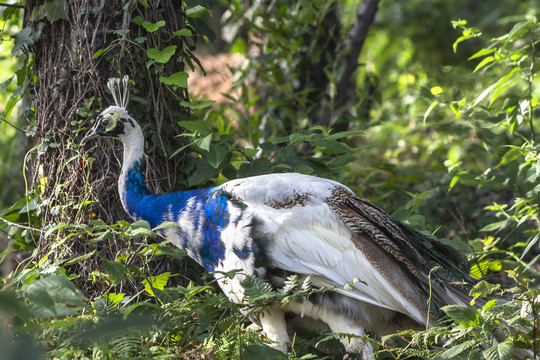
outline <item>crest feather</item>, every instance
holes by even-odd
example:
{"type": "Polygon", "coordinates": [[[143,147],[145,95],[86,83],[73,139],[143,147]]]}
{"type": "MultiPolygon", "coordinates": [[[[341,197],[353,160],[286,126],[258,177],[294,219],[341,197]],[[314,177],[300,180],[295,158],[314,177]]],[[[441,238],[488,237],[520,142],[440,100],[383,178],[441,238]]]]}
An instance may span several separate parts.
{"type": "Polygon", "coordinates": [[[122,81],[118,78],[109,78],[107,85],[113,97],[116,106],[124,108],[128,108],[127,107],[129,100],[129,77],[130,76],[126,75],[122,77],[122,81]]]}

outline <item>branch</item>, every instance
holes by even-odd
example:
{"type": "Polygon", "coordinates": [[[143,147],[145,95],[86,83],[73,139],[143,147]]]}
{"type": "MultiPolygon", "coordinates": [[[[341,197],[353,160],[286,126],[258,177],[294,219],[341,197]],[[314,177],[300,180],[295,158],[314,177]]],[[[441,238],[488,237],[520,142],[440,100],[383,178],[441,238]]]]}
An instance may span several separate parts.
{"type": "Polygon", "coordinates": [[[24,9],[24,5],[16,4],[0,3],[0,6],[7,7],[19,8],[24,9]]]}
{"type": "MultiPolygon", "coordinates": [[[[376,13],[378,9],[379,0],[363,0],[357,13],[354,24],[345,43],[345,51],[346,55],[339,60],[337,68],[345,67],[344,72],[336,87],[336,98],[335,96],[333,107],[337,107],[344,102],[346,94],[350,93],[349,89],[351,82],[354,83],[353,73],[358,68],[358,58],[363,46],[368,33],[369,28],[373,22],[376,13]]],[[[331,120],[332,110],[326,102],[321,108],[319,112],[319,117],[318,124],[325,126],[329,126],[331,120]]]]}
{"type": "Polygon", "coordinates": [[[20,224],[14,223],[5,219],[1,217],[0,216],[0,221],[10,226],[12,226],[23,229],[28,230],[36,231],[41,233],[44,232],[40,229],[35,228],[27,226],[22,225],[20,224]]]}

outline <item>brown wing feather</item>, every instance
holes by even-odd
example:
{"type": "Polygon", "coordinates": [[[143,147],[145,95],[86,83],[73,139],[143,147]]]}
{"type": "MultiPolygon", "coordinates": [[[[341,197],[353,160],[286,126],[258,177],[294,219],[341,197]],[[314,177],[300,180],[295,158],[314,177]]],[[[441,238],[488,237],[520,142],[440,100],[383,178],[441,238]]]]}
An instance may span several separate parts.
{"type": "Polygon", "coordinates": [[[367,235],[372,240],[400,263],[402,263],[410,272],[416,276],[421,277],[422,275],[418,268],[425,264],[425,260],[411,244],[402,232],[395,220],[394,220],[382,210],[369,202],[354,195],[342,188],[336,188],[332,196],[327,201],[340,218],[354,233],[367,235]]]}
{"type": "MultiPolygon", "coordinates": [[[[396,288],[410,296],[410,286],[408,291],[399,284],[404,276],[416,286],[423,303],[431,296],[436,302],[437,309],[442,305],[459,302],[465,302],[468,289],[455,284],[455,281],[463,281],[472,283],[472,281],[463,270],[464,265],[453,251],[440,243],[433,243],[421,235],[399,223],[378,207],[365,200],[360,198],[343,188],[337,187],[327,201],[338,216],[355,235],[352,240],[357,248],[362,251],[369,248],[373,248],[373,244],[363,244],[359,241],[366,242],[370,241],[390,256],[383,259],[394,259],[395,263],[401,270],[402,274],[395,274],[396,288]],[[437,266],[442,270],[432,272],[430,287],[430,271],[437,266]]],[[[373,258],[372,262],[385,260],[373,258]]]]}

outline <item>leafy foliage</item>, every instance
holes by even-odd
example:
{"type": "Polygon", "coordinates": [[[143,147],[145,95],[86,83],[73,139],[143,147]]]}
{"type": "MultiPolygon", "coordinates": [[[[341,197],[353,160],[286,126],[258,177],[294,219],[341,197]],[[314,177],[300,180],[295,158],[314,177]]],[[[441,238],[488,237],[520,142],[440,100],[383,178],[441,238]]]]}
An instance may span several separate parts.
{"type": "MultiPolygon", "coordinates": [[[[134,17],[131,22],[147,35],[134,37],[134,28],[113,30],[118,39],[92,54],[93,59],[114,64],[126,41],[143,49],[146,59],[135,59],[187,112],[174,112],[183,146],[165,145],[153,131],[147,129],[148,152],[164,151],[169,158],[185,157],[175,186],[181,189],[211,185],[228,179],[272,172],[294,171],[335,178],[394,212],[396,218],[420,230],[437,229],[438,236],[473,259],[471,276],[484,279],[471,291],[476,306],[444,306],[445,321],[424,331],[410,331],[373,339],[380,359],[415,357],[427,359],[506,359],[523,356],[522,349],[540,352],[538,315],[539,201],[537,50],[540,27],[535,16],[516,16],[500,19],[496,25],[471,27],[463,19],[452,22],[457,31],[437,23],[430,38],[423,34],[437,9],[450,10],[448,2],[416,0],[385,7],[369,39],[358,70],[357,106],[333,108],[332,122],[341,130],[331,130],[314,122],[321,106],[331,100],[341,73],[332,57],[340,54],[339,40],[352,24],[347,11],[335,20],[337,2],[322,1],[289,3],[226,2],[225,28],[237,31],[230,51],[243,52],[258,49],[239,69],[232,69],[238,96],[229,95],[232,105],[215,104],[212,100],[185,97],[189,74],[171,69],[179,58],[195,69],[200,63],[188,45],[165,41],[165,22],[134,17]],[[451,31],[455,43],[447,43],[451,31]]],[[[256,328],[248,326],[250,317],[271,303],[301,299],[319,290],[292,276],[284,288],[275,290],[255,277],[247,279],[246,306],[233,305],[218,291],[213,280],[185,256],[185,252],[157,239],[146,221],[106,223],[87,212],[95,204],[89,197],[88,175],[96,159],[82,155],[72,138],[73,156],[66,161],[79,164],[87,179],[82,198],[69,198],[60,182],[53,187],[54,196],[43,202],[48,179],[42,176],[33,189],[2,213],[0,225],[10,240],[9,247],[0,254],[1,260],[13,267],[0,278],[0,320],[10,328],[1,347],[15,356],[36,360],[42,356],[60,358],[171,358],[276,359],[341,358],[344,354],[336,335],[324,336],[319,333],[295,336],[291,354],[278,354],[256,328]],[[42,224],[43,213],[61,214],[67,209],[76,210],[76,219],[42,224]],[[91,268],[90,276],[82,278],[76,269],[91,268]],[[100,252],[121,242],[120,252],[100,252]],[[73,240],[85,251],[73,256],[73,240]],[[42,238],[55,239],[43,248],[38,246],[42,238]],[[157,267],[168,259],[179,267],[157,267]]],[[[30,50],[48,24],[64,20],[67,16],[60,0],[36,8],[30,17],[43,25],[13,34],[12,54],[21,58],[17,72],[0,86],[13,92],[3,108],[3,125],[12,119],[13,111],[34,80],[30,50]]],[[[205,19],[211,8],[210,2],[185,1],[186,26],[174,32],[172,36],[215,38],[205,19]]],[[[77,109],[76,136],[95,115],[102,101],[97,94],[77,109]]],[[[30,123],[11,124],[34,133],[32,100],[19,108],[18,121],[30,118],[30,123]]],[[[63,145],[51,133],[30,152],[41,154],[63,145]]],[[[136,89],[132,104],[135,114],[143,113],[148,102],[142,89],[136,89]]],[[[481,3],[470,18],[500,18],[481,3]]],[[[3,20],[18,23],[18,11],[3,10],[3,20]]],[[[339,4],[346,10],[354,10],[355,3],[344,1],[339,4]]],[[[178,128],[163,124],[166,134],[176,134],[178,128]]],[[[148,9],[147,0],[129,3],[148,9]]],[[[511,1],[503,6],[525,10],[511,1]]]]}

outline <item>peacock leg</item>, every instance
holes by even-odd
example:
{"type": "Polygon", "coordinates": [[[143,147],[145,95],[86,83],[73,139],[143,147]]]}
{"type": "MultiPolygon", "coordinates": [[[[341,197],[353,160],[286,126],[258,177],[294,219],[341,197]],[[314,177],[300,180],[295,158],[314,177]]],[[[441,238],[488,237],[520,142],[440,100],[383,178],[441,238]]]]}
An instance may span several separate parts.
{"type": "Polygon", "coordinates": [[[360,360],[371,360],[375,359],[374,352],[372,344],[363,340],[362,337],[366,336],[364,328],[346,316],[321,306],[316,305],[309,301],[303,301],[301,302],[293,302],[289,303],[287,309],[292,311],[302,317],[306,316],[326,323],[334,333],[351,334],[353,337],[344,337],[340,336],[340,340],[344,346],[347,352],[362,354],[360,360]]]}
{"type": "Polygon", "coordinates": [[[284,315],[286,315],[280,305],[273,305],[262,312],[259,316],[259,320],[263,329],[263,333],[270,339],[276,343],[269,345],[287,354],[287,348],[291,343],[287,331],[287,327],[284,315]]]}

